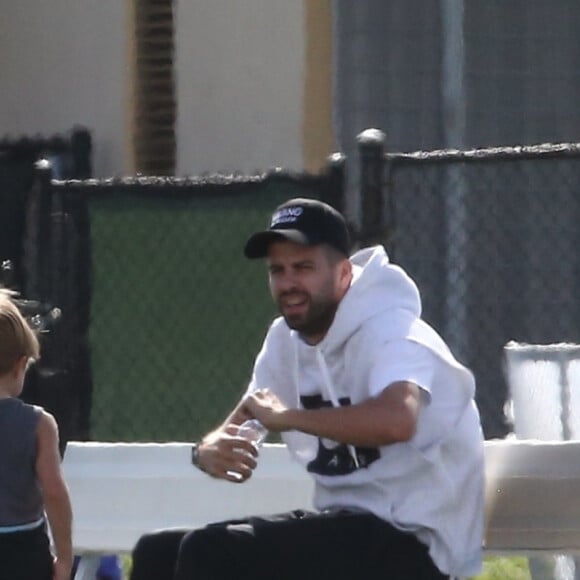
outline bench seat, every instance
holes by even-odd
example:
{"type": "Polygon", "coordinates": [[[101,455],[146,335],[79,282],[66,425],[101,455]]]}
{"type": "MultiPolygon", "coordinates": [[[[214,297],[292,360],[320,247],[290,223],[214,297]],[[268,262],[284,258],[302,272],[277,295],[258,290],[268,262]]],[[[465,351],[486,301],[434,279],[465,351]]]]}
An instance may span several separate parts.
{"type": "MultiPolygon", "coordinates": [[[[190,465],[190,443],[131,443],[69,442],[62,465],[70,489],[74,514],[73,541],[76,554],[128,553],[142,534],[161,528],[190,528],[221,520],[246,516],[281,512],[298,508],[310,509],[314,483],[301,467],[292,460],[283,444],[265,444],[261,450],[259,464],[251,479],[240,485],[213,479],[190,465]]],[[[580,442],[546,441],[506,439],[485,442],[486,476],[486,516],[485,550],[499,554],[579,553],[580,546],[580,442]]],[[[86,571],[78,571],[77,578],[90,578],[86,571]]]]}

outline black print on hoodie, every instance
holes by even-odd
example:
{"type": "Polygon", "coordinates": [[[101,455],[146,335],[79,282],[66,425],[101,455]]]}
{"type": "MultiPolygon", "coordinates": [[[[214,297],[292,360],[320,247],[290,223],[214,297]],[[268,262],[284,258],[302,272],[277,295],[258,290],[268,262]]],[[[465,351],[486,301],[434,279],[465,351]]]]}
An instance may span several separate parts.
{"type": "MultiPolygon", "coordinates": [[[[312,473],[329,476],[347,475],[359,469],[367,467],[381,456],[378,448],[364,447],[355,447],[354,449],[358,463],[357,467],[348,445],[325,439],[318,438],[318,452],[316,458],[307,464],[307,470],[312,473]]],[[[321,395],[300,396],[302,407],[308,409],[317,409],[325,407],[331,407],[332,403],[323,399],[321,395]]],[[[345,397],[338,400],[341,406],[346,406],[351,404],[350,398],[345,397]]]]}

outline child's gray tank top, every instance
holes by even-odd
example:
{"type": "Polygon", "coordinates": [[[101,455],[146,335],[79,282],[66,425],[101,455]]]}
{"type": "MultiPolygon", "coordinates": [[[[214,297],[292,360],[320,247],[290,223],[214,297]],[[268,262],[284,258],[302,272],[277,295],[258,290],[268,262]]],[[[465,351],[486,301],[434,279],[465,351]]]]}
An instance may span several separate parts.
{"type": "Polygon", "coordinates": [[[36,460],[37,448],[36,437],[37,427],[42,408],[27,404],[16,398],[0,399],[0,528],[21,525],[39,520],[43,515],[43,502],[40,488],[36,475],[36,460]]]}

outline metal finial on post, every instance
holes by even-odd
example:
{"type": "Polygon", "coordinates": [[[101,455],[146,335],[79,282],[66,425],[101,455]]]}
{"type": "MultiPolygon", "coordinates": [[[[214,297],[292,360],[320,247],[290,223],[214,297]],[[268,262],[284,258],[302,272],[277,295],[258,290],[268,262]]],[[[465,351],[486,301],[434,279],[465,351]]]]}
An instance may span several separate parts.
{"type": "Polygon", "coordinates": [[[39,195],[41,195],[49,189],[52,176],[52,171],[53,169],[51,161],[45,158],[41,158],[34,163],[35,175],[35,180],[39,187],[39,195]]]}
{"type": "Polygon", "coordinates": [[[357,143],[361,146],[377,147],[384,150],[384,148],[386,141],[386,134],[382,130],[374,128],[370,128],[361,132],[357,137],[357,143]]]}
{"type": "Polygon", "coordinates": [[[35,162],[35,169],[40,172],[43,172],[50,171],[52,168],[51,162],[46,158],[42,158],[35,162]]]}
{"type": "Polygon", "coordinates": [[[359,152],[360,174],[361,220],[360,242],[364,245],[383,243],[386,230],[384,221],[383,181],[385,162],[384,154],[386,139],[385,133],[379,129],[369,128],[357,135],[357,141],[359,152]]]}
{"type": "Polygon", "coordinates": [[[322,201],[326,202],[344,215],[345,211],[345,174],[346,156],[339,152],[335,152],[327,157],[326,163],[327,171],[327,179],[322,201]]]}

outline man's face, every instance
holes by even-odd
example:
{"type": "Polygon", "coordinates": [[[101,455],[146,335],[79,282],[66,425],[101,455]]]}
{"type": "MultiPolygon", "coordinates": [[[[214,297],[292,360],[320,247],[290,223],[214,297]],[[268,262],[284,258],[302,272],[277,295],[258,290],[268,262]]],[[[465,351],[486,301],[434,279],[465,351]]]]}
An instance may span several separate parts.
{"type": "Polygon", "coordinates": [[[329,250],[323,246],[306,246],[289,241],[274,241],[269,247],[267,259],[269,271],[269,283],[272,296],[289,327],[299,332],[308,343],[315,344],[323,338],[332,323],[338,305],[349,285],[351,272],[350,263],[347,259],[333,260],[329,250]]]}

